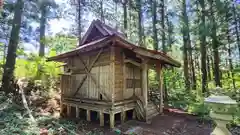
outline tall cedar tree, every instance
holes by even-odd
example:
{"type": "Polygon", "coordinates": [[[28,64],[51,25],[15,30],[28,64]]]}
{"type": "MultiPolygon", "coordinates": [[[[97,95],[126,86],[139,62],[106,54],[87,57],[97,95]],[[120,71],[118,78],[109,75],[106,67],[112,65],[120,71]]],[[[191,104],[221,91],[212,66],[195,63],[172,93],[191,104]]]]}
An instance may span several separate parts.
{"type": "Polygon", "coordinates": [[[142,17],[143,19],[142,14],[143,14],[142,11],[142,0],[136,0],[136,3],[138,15],[138,30],[139,44],[140,46],[144,47],[143,40],[143,27],[142,20],[143,22],[142,17]]]}
{"type": "Polygon", "coordinates": [[[105,23],[105,19],[103,5],[103,0],[100,0],[100,14],[101,14],[100,18],[103,23],[105,23]]]}
{"type": "Polygon", "coordinates": [[[152,25],[153,29],[153,35],[154,49],[157,50],[158,50],[159,46],[158,48],[158,37],[156,23],[157,25],[157,4],[156,0],[150,0],[151,7],[152,11],[152,23],[153,27],[152,25]]]}
{"type": "Polygon", "coordinates": [[[228,57],[229,67],[231,75],[233,88],[236,89],[236,82],[234,77],[235,75],[233,71],[233,67],[232,56],[231,43],[231,39],[229,25],[230,23],[228,22],[232,19],[230,19],[231,15],[229,11],[231,11],[229,10],[231,9],[226,6],[227,11],[226,14],[225,20],[227,24],[226,32],[227,38],[228,47],[227,49],[228,55],[229,59],[228,57]]]}
{"type": "MultiPolygon", "coordinates": [[[[162,51],[165,53],[167,53],[167,50],[165,42],[166,42],[165,26],[165,1],[163,0],[161,0],[160,3],[161,20],[160,22],[161,28],[161,34],[162,40],[161,38],[162,44],[162,51]]],[[[164,78],[165,74],[164,76],[165,73],[163,73],[163,79],[164,93],[164,97],[166,100],[164,101],[167,101],[167,84],[165,76],[164,78]]],[[[158,76],[157,74],[157,78],[159,78],[158,76]]],[[[165,102],[166,104],[168,103],[166,102],[165,102]]]]}
{"type": "Polygon", "coordinates": [[[206,22],[205,18],[206,14],[205,8],[206,4],[205,5],[205,0],[199,0],[200,8],[201,6],[201,10],[200,23],[201,21],[199,28],[200,43],[201,59],[201,64],[202,80],[202,92],[205,93],[207,92],[207,87],[208,89],[207,82],[207,72],[206,68],[207,70],[206,63],[206,28],[205,24],[206,22]]]}
{"type": "Polygon", "coordinates": [[[78,30],[78,36],[79,44],[80,46],[81,39],[82,25],[81,26],[82,22],[82,15],[81,17],[82,13],[81,10],[82,12],[82,4],[81,0],[77,0],[77,5],[76,9],[77,11],[77,16],[78,30]]]}
{"type": "MultiPolygon", "coordinates": [[[[156,27],[157,23],[157,1],[155,0],[150,0],[151,9],[152,15],[152,22],[153,34],[152,36],[153,40],[153,44],[154,50],[157,50],[157,52],[159,48],[158,43],[158,42],[157,25],[156,27]]],[[[159,72],[157,72],[156,77],[156,81],[158,81],[160,76],[159,72]]]]}
{"type": "Polygon", "coordinates": [[[183,22],[182,26],[183,46],[183,52],[184,68],[184,72],[185,82],[185,86],[187,90],[190,90],[189,72],[188,65],[189,65],[188,58],[188,50],[190,45],[188,44],[190,43],[189,38],[189,25],[187,13],[186,8],[186,0],[182,0],[182,6],[183,10],[182,12],[183,22]]]}
{"type": "Polygon", "coordinates": [[[4,67],[4,71],[2,79],[2,90],[6,92],[7,93],[13,92],[14,90],[12,86],[13,86],[13,81],[14,77],[13,72],[14,74],[14,69],[16,60],[16,56],[17,56],[16,52],[19,41],[19,35],[21,24],[23,8],[23,4],[24,6],[23,0],[17,0],[16,4],[15,5],[14,17],[13,20],[11,33],[9,41],[7,57],[6,58],[6,63],[4,67]]]}
{"type": "Polygon", "coordinates": [[[129,40],[132,36],[132,31],[133,27],[132,29],[133,25],[132,21],[134,18],[132,11],[134,10],[132,10],[134,6],[133,5],[133,0],[129,0],[128,3],[128,7],[129,19],[129,23],[128,21],[129,25],[129,31],[128,29],[129,33],[129,36],[128,34],[129,40]]]}
{"type": "Polygon", "coordinates": [[[238,25],[240,25],[238,21],[236,10],[235,6],[234,2],[235,4],[234,0],[233,0],[232,8],[234,23],[234,27],[236,35],[237,40],[237,44],[239,56],[239,61],[240,59],[240,37],[238,27],[238,25]]]}
{"type": "MultiPolygon", "coordinates": [[[[174,34],[174,28],[173,24],[170,20],[170,16],[174,15],[171,13],[173,12],[168,12],[166,15],[167,32],[167,41],[168,51],[172,52],[170,51],[172,51],[172,46],[174,42],[174,37],[173,32],[174,34]]],[[[168,106],[168,99],[169,95],[168,97],[168,92],[166,88],[165,88],[166,90],[164,92],[164,96],[165,106],[168,106]]],[[[173,82],[172,88],[176,89],[174,88],[176,88],[176,84],[174,83],[173,82]]],[[[167,85],[166,79],[163,81],[165,81],[165,85],[167,85]]]]}
{"type": "Polygon", "coordinates": [[[128,1],[127,0],[123,0],[122,2],[123,8],[123,13],[124,21],[123,19],[124,23],[124,31],[126,38],[127,36],[128,22],[127,19],[127,5],[128,1]]]}
{"type": "Polygon", "coordinates": [[[219,58],[219,54],[218,50],[219,44],[217,37],[217,24],[215,20],[214,2],[213,0],[209,0],[210,8],[211,20],[210,18],[211,22],[211,30],[212,46],[213,51],[214,57],[213,55],[214,59],[214,76],[215,84],[216,86],[220,86],[221,87],[220,74],[219,63],[220,59],[219,58]]]}
{"type": "Polygon", "coordinates": [[[47,10],[47,6],[46,4],[48,3],[42,2],[40,6],[41,13],[40,24],[40,43],[39,56],[41,56],[41,57],[45,55],[45,33],[46,17],[47,10]]]}
{"type": "Polygon", "coordinates": [[[160,5],[161,19],[161,26],[162,32],[161,30],[162,34],[161,32],[162,40],[161,38],[162,42],[162,51],[166,53],[167,49],[166,50],[165,39],[166,39],[165,36],[165,4],[164,0],[161,0],[160,5]]]}
{"type": "Polygon", "coordinates": [[[208,77],[208,81],[211,81],[212,77],[211,76],[211,69],[210,64],[211,66],[210,59],[211,56],[207,55],[207,69],[208,77]]]}
{"type": "Polygon", "coordinates": [[[174,33],[173,29],[174,29],[172,22],[170,20],[171,13],[169,12],[167,15],[166,19],[167,29],[167,45],[169,49],[169,51],[172,51],[172,46],[174,42],[174,37],[173,33],[174,33]]]}

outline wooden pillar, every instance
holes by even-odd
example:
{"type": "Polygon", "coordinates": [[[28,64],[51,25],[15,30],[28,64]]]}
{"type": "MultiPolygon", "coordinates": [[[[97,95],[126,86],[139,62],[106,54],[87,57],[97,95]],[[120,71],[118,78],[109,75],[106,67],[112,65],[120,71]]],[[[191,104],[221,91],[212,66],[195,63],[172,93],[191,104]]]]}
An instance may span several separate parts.
{"type": "Polygon", "coordinates": [[[62,101],[60,101],[60,116],[63,116],[64,104],[63,105],[62,101]]]}
{"type": "Polygon", "coordinates": [[[101,110],[99,113],[100,119],[100,126],[104,126],[104,114],[101,110]]]}
{"type": "Polygon", "coordinates": [[[114,128],[115,122],[115,114],[111,112],[109,115],[110,115],[110,128],[114,128]]]}
{"type": "Polygon", "coordinates": [[[144,59],[143,58],[142,67],[142,85],[143,99],[143,106],[146,114],[147,110],[148,98],[148,82],[147,84],[148,80],[148,65],[146,60],[144,59]]]}
{"type": "Polygon", "coordinates": [[[132,119],[136,119],[136,112],[137,111],[133,110],[132,119]]]}
{"type": "Polygon", "coordinates": [[[122,63],[123,61],[122,65],[123,63],[123,85],[122,97],[124,97],[124,92],[123,91],[127,90],[126,89],[126,65],[124,61],[126,57],[124,53],[123,54],[123,58],[122,63]]]}
{"type": "Polygon", "coordinates": [[[110,71],[111,75],[111,84],[110,87],[111,85],[112,94],[111,98],[112,104],[112,109],[114,106],[114,102],[115,98],[114,100],[115,96],[115,49],[114,44],[112,47],[111,45],[111,49],[110,52],[111,50],[110,59],[111,63],[110,64],[110,69],[111,73],[110,71]]]}
{"type": "Polygon", "coordinates": [[[126,111],[123,110],[121,113],[121,123],[124,123],[126,118],[126,111]]]}
{"type": "Polygon", "coordinates": [[[163,111],[163,65],[158,64],[160,65],[156,66],[158,67],[157,71],[159,72],[159,78],[160,76],[159,81],[159,88],[160,96],[160,100],[159,109],[161,110],[159,110],[161,114],[163,111]]]}
{"type": "Polygon", "coordinates": [[[66,105],[67,107],[67,116],[68,118],[71,114],[71,106],[70,105],[66,105]]]}
{"type": "Polygon", "coordinates": [[[91,117],[90,110],[86,110],[87,116],[87,121],[91,122],[89,121],[91,121],[91,117]]]}
{"type": "Polygon", "coordinates": [[[77,105],[76,108],[76,118],[79,118],[79,109],[77,105]]]}

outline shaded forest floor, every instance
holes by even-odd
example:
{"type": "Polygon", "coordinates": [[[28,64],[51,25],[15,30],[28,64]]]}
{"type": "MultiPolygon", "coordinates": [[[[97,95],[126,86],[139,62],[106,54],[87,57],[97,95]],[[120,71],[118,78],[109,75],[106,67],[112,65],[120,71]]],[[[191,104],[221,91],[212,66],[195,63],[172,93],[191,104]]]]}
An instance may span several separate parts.
{"type": "MultiPolygon", "coordinates": [[[[212,121],[202,121],[196,116],[189,115],[177,110],[173,110],[173,112],[165,111],[163,115],[156,116],[150,124],[133,120],[128,121],[121,125],[116,125],[115,129],[111,130],[107,124],[105,127],[100,127],[99,122],[95,122],[89,123],[84,120],[76,119],[59,119],[59,106],[60,96],[57,94],[51,98],[45,98],[39,95],[29,96],[27,98],[29,102],[29,106],[36,121],[37,122],[32,122],[29,118],[27,113],[20,103],[16,104],[16,101],[21,101],[21,99],[16,98],[11,100],[4,96],[0,96],[0,135],[17,134],[23,135],[21,134],[31,135],[35,134],[48,135],[110,135],[123,134],[128,132],[132,132],[138,135],[209,135],[213,127],[212,121]]],[[[240,135],[240,127],[232,127],[231,130],[234,135],[240,135]]]]}

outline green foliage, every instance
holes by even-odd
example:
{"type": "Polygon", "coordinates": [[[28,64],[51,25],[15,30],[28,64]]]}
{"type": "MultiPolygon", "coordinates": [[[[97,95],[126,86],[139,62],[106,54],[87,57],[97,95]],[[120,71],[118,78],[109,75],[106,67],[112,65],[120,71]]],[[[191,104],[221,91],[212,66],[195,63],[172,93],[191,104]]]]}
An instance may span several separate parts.
{"type": "Polygon", "coordinates": [[[59,54],[70,50],[76,48],[77,44],[77,39],[78,38],[69,36],[61,35],[57,35],[53,37],[47,37],[46,39],[46,43],[49,48],[51,48],[51,50],[55,50],[57,54],[59,54]]]}
{"type": "MultiPolygon", "coordinates": [[[[39,73],[39,67],[41,64],[41,71],[40,69],[41,74],[49,78],[50,79],[56,79],[61,72],[60,68],[60,63],[52,62],[48,62],[47,63],[46,58],[42,58],[36,55],[37,54],[32,54],[24,58],[18,58],[16,62],[15,70],[15,74],[16,78],[26,77],[34,79],[35,78],[36,78],[39,73]]],[[[57,53],[54,51],[50,51],[50,55],[54,55],[57,53]]]]}
{"type": "MultiPolygon", "coordinates": [[[[0,115],[0,134],[3,135],[17,134],[26,135],[36,135],[40,134],[41,129],[47,129],[49,134],[59,134],[62,129],[66,134],[73,135],[75,134],[76,128],[77,127],[75,123],[67,120],[54,118],[45,116],[35,116],[36,122],[36,123],[31,122],[23,108],[13,103],[8,103],[6,104],[7,108],[1,110],[0,115]],[[68,129],[68,131],[64,130],[63,127],[68,129]]],[[[2,106],[3,102],[1,102],[2,106]]]]}

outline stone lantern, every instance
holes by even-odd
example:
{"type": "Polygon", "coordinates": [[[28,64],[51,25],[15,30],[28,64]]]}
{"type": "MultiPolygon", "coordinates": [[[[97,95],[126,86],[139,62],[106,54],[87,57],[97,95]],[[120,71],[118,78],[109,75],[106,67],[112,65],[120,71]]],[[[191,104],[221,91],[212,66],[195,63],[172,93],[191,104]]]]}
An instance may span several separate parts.
{"type": "Polygon", "coordinates": [[[207,98],[205,98],[205,103],[209,106],[211,110],[210,113],[210,117],[216,122],[216,126],[211,135],[231,135],[230,131],[226,128],[226,124],[233,120],[233,115],[235,112],[237,107],[237,103],[236,101],[231,99],[229,96],[221,95],[212,95],[207,98]]]}

